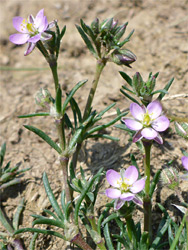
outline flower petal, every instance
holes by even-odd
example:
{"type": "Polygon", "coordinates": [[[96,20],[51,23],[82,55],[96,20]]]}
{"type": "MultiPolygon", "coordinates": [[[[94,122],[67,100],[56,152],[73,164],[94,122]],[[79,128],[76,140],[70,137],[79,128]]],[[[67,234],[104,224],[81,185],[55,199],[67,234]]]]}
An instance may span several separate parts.
{"type": "Polygon", "coordinates": [[[140,122],[133,119],[130,119],[122,118],[122,120],[129,129],[137,131],[141,129],[142,129],[143,126],[140,122]]]}
{"type": "Polygon", "coordinates": [[[145,186],[145,182],[146,178],[143,178],[139,180],[134,183],[133,184],[131,188],[130,189],[131,192],[133,193],[137,193],[143,190],[145,186]]]}
{"type": "Polygon", "coordinates": [[[150,115],[152,119],[154,119],[160,116],[160,115],[162,111],[162,106],[160,102],[156,100],[156,101],[151,102],[147,107],[148,112],[150,115]]]}
{"type": "Polygon", "coordinates": [[[41,33],[38,34],[34,36],[29,38],[28,41],[28,42],[35,43],[39,41],[41,37],[41,33]]]}
{"type": "Polygon", "coordinates": [[[13,25],[16,30],[22,33],[26,33],[26,29],[25,26],[22,25],[22,23],[24,19],[24,18],[17,16],[13,18],[13,25]]]}
{"type": "Polygon", "coordinates": [[[119,210],[125,203],[125,201],[118,198],[118,199],[115,200],[114,207],[115,210],[119,210]]]}
{"type": "Polygon", "coordinates": [[[184,156],[181,158],[182,164],[187,171],[188,171],[188,157],[184,156]]]}
{"type": "Polygon", "coordinates": [[[108,170],[106,174],[106,178],[109,184],[114,187],[118,187],[121,186],[117,183],[118,181],[118,179],[119,181],[121,177],[120,174],[112,169],[111,169],[109,170],[108,170]]]}
{"type": "Polygon", "coordinates": [[[52,35],[45,32],[42,32],[41,35],[41,41],[43,41],[48,40],[52,38],[52,35]]]}
{"type": "Polygon", "coordinates": [[[140,131],[136,132],[136,133],[133,137],[133,142],[136,142],[142,139],[143,137],[141,133],[141,131],[140,131]]]}
{"type": "Polygon", "coordinates": [[[35,20],[32,14],[31,16],[30,14],[29,18],[29,22],[33,24],[34,24],[34,20],[35,20]]]}
{"type": "Polygon", "coordinates": [[[117,189],[109,188],[107,189],[106,189],[105,193],[107,197],[114,199],[116,199],[120,197],[121,193],[121,191],[117,189]]]}
{"type": "Polygon", "coordinates": [[[131,103],[130,107],[130,111],[133,117],[138,120],[141,121],[143,120],[143,117],[146,112],[145,113],[145,109],[136,103],[131,103]]]}
{"type": "Polygon", "coordinates": [[[143,205],[143,202],[140,197],[139,197],[135,195],[135,196],[132,201],[137,205],[143,205]]]}
{"type": "Polygon", "coordinates": [[[147,139],[150,140],[155,139],[153,138],[157,137],[158,133],[152,128],[144,128],[141,132],[142,136],[147,139]]]}
{"type": "Polygon", "coordinates": [[[40,27],[44,20],[44,9],[41,9],[37,14],[35,19],[34,22],[35,27],[38,28],[40,27]]]}
{"type": "Polygon", "coordinates": [[[130,185],[132,185],[138,178],[138,171],[136,167],[134,166],[130,166],[125,170],[124,174],[124,178],[126,178],[126,183],[130,185]]]}
{"type": "Polygon", "coordinates": [[[19,45],[23,44],[27,42],[29,38],[29,35],[27,34],[12,34],[14,35],[10,35],[9,40],[13,43],[19,45]]]}
{"type": "Polygon", "coordinates": [[[163,144],[163,140],[159,133],[158,133],[157,137],[154,138],[155,141],[160,144],[163,144]]]}
{"type": "Polygon", "coordinates": [[[47,29],[48,25],[47,17],[45,15],[44,17],[39,27],[38,26],[38,31],[41,32],[43,32],[47,29]]]}
{"type": "Polygon", "coordinates": [[[161,116],[154,120],[153,124],[152,122],[152,127],[157,131],[161,132],[164,131],[169,127],[170,123],[170,122],[167,117],[163,115],[164,116],[161,116]]]}
{"type": "Polygon", "coordinates": [[[134,194],[127,192],[122,194],[121,193],[120,199],[124,200],[125,201],[130,201],[136,196],[134,194]]]}
{"type": "Polygon", "coordinates": [[[24,54],[24,56],[26,56],[30,54],[32,52],[36,45],[35,43],[28,43],[28,46],[24,54]]]}

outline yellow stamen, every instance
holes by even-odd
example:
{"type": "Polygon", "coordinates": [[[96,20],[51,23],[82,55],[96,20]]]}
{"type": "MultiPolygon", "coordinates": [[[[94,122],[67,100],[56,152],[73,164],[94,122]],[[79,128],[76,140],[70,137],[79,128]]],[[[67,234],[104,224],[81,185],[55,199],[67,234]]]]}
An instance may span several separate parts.
{"type": "Polygon", "coordinates": [[[148,125],[150,125],[152,120],[149,114],[148,113],[148,112],[144,114],[144,118],[143,121],[144,125],[150,126],[148,125]]]}

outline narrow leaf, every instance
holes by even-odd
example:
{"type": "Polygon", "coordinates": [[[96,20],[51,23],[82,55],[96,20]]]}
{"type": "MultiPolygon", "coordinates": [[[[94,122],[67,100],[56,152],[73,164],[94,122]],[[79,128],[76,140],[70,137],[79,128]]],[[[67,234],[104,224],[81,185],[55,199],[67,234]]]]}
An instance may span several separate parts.
{"type": "Polygon", "coordinates": [[[45,224],[55,226],[61,228],[65,229],[64,228],[64,226],[62,222],[63,221],[59,221],[51,219],[46,218],[44,219],[39,219],[35,220],[32,222],[32,226],[36,225],[37,224],[45,224]]]}
{"type": "Polygon", "coordinates": [[[45,141],[60,154],[61,154],[62,150],[61,149],[48,135],[39,129],[33,126],[25,125],[24,126],[24,127],[33,132],[43,139],[45,141]]]}
{"type": "Polygon", "coordinates": [[[131,90],[124,85],[121,87],[126,90],[135,95],[135,92],[131,90]]]}
{"type": "Polygon", "coordinates": [[[119,72],[124,79],[125,81],[126,79],[126,81],[132,88],[132,80],[125,72],[121,71],[119,72]]]}
{"type": "Polygon", "coordinates": [[[113,244],[111,239],[109,227],[108,223],[107,222],[104,228],[104,233],[105,239],[108,249],[113,250],[114,250],[113,244]]]}
{"type": "Polygon", "coordinates": [[[64,216],[57,202],[57,200],[56,200],[51,188],[48,180],[47,174],[44,171],[43,177],[43,181],[46,193],[53,208],[56,213],[61,220],[65,219],[64,218],[64,216]]]}
{"type": "MultiPolygon", "coordinates": [[[[3,164],[4,158],[6,151],[6,143],[3,143],[1,147],[0,156],[0,168],[1,168],[3,164]]],[[[1,172],[1,171],[0,170],[0,172],[1,172]]]]}
{"type": "Polygon", "coordinates": [[[15,214],[13,220],[13,227],[16,231],[17,230],[19,226],[19,222],[21,214],[24,208],[24,198],[22,198],[18,206],[15,214]]]}
{"type": "Polygon", "coordinates": [[[29,250],[35,250],[35,243],[37,239],[38,235],[39,234],[35,232],[33,235],[29,245],[29,250]]]}
{"type": "Polygon", "coordinates": [[[65,110],[68,104],[75,93],[79,88],[87,82],[87,80],[83,80],[83,81],[78,82],[75,86],[70,92],[67,97],[63,105],[62,110],[62,115],[66,114],[65,113],[65,110]]]}
{"type": "Polygon", "coordinates": [[[140,105],[138,101],[132,97],[124,91],[121,89],[120,88],[120,92],[123,94],[132,101],[138,104],[139,105],[140,105]]]}
{"type": "Polygon", "coordinates": [[[27,118],[39,116],[48,116],[51,114],[49,113],[44,112],[40,113],[35,113],[23,115],[18,116],[18,118],[27,118]]]}
{"type": "Polygon", "coordinates": [[[149,195],[152,199],[153,194],[155,190],[156,186],[158,183],[160,176],[161,171],[159,169],[156,173],[150,186],[150,190],[149,195]]]}
{"type": "MultiPolygon", "coordinates": [[[[165,87],[164,90],[168,91],[168,90],[173,82],[174,81],[174,77],[173,79],[172,77],[165,87]]],[[[165,93],[161,93],[158,97],[157,99],[159,100],[163,100],[162,99],[165,95],[165,93]]]]}
{"type": "Polygon", "coordinates": [[[76,27],[81,36],[85,43],[88,48],[92,54],[96,57],[97,57],[97,54],[91,42],[83,30],[80,26],[76,25],[76,27]]]}

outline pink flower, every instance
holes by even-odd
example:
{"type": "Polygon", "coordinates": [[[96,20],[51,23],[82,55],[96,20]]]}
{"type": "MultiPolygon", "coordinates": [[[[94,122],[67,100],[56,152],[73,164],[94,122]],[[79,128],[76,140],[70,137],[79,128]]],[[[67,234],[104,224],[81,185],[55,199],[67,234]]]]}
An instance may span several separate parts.
{"type": "Polygon", "coordinates": [[[188,157],[184,156],[181,158],[182,164],[187,171],[188,171],[188,157]]]}
{"type": "Polygon", "coordinates": [[[35,47],[37,42],[40,40],[47,40],[53,37],[49,34],[43,32],[46,31],[48,27],[48,22],[46,16],[44,16],[44,9],[43,9],[38,12],[38,13],[35,18],[31,15],[26,19],[23,18],[18,16],[13,18],[13,25],[14,27],[19,33],[14,34],[10,35],[9,40],[13,43],[19,45],[23,44],[28,43],[28,47],[24,54],[25,55],[27,55],[31,53],[35,47]]]}
{"type": "Polygon", "coordinates": [[[144,189],[145,183],[145,178],[138,180],[138,171],[135,166],[130,166],[125,170],[121,170],[120,174],[112,169],[107,171],[106,177],[109,184],[114,188],[110,188],[106,189],[105,194],[110,198],[115,199],[115,209],[117,210],[121,208],[127,200],[128,201],[132,201],[138,204],[143,204],[140,200],[136,195],[136,193],[138,193],[144,189]]]}
{"type": "Polygon", "coordinates": [[[153,140],[153,139],[160,144],[164,143],[162,138],[158,132],[162,132],[166,130],[169,127],[170,123],[168,119],[165,115],[162,115],[162,107],[159,101],[152,101],[147,107],[141,106],[136,103],[132,103],[130,106],[130,111],[134,119],[130,118],[128,119],[126,118],[122,118],[122,120],[128,128],[132,130],[137,131],[133,138],[133,142],[137,142],[137,141],[142,139],[143,137],[148,140],[153,140]]]}

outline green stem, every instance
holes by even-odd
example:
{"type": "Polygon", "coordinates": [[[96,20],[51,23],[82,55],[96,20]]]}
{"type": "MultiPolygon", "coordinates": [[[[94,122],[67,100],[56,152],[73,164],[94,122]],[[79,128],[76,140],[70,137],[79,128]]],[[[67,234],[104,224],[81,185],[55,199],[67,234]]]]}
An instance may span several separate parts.
{"type": "Polygon", "coordinates": [[[60,146],[62,150],[62,152],[65,150],[66,146],[66,142],[64,128],[64,118],[59,119],[61,120],[57,120],[55,121],[58,135],[60,146]]]}
{"type": "Polygon", "coordinates": [[[63,176],[63,180],[65,192],[66,198],[66,202],[68,202],[72,200],[72,198],[69,185],[68,184],[68,173],[67,168],[68,170],[68,164],[69,158],[65,157],[66,156],[61,156],[60,160],[61,168],[62,166],[63,176]]]}
{"type": "Polygon", "coordinates": [[[144,160],[145,178],[146,176],[145,189],[144,206],[144,231],[147,231],[149,234],[149,244],[151,241],[151,210],[152,206],[151,201],[151,197],[149,196],[150,190],[150,157],[152,142],[148,141],[143,141],[144,148],[145,150],[144,160]]]}
{"type": "Polygon", "coordinates": [[[49,60],[49,64],[51,69],[54,81],[55,87],[56,93],[59,85],[59,82],[57,70],[57,62],[55,58],[53,58],[49,60]]]}
{"type": "Polygon", "coordinates": [[[81,249],[86,250],[92,250],[92,249],[83,239],[80,233],[78,233],[71,241],[71,243],[73,243],[80,247],[81,249]]]}
{"type": "Polygon", "coordinates": [[[99,80],[101,74],[103,69],[105,66],[107,61],[99,59],[101,60],[98,60],[96,66],[96,70],[94,78],[87,101],[87,102],[84,113],[83,120],[87,119],[88,116],[90,112],[91,107],[93,100],[96,90],[99,80]]]}

